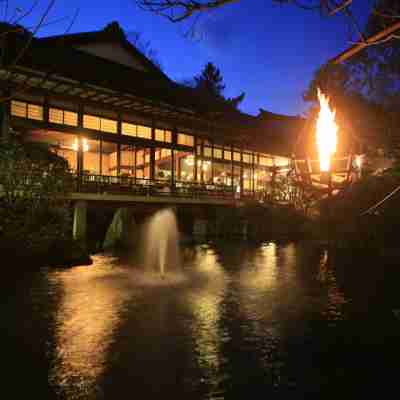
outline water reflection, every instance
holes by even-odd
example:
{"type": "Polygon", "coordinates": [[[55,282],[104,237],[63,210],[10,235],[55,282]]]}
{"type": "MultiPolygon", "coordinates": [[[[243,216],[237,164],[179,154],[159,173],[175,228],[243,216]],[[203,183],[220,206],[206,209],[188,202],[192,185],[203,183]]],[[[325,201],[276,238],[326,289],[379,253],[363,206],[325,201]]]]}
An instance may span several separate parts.
{"type": "Polygon", "coordinates": [[[60,392],[71,398],[93,398],[98,396],[98,381],[104,370],[109,348],[113,341],[113,335],[118,329],[124,303],[131,296],[121,277],[121,271],[117,269],[110,269],[111,259],[104,257],[95,259],[95,268],[82,267],[69,271],[53,273],[52,278],[61,288],[63,295],[56,315],[55,344],[56,353],[54,367],[50,374],[50,381],[59,388],[60,392]]]}
{"type": "Polygon", "coordinates": [[[203,385],[207,385],[210,395],[214,395],[217,390],[221,373],[221,341],[228,339],[223,331],[223,327],[221,323],[221,309],[225,294],[226,284],[227,280],[223,269],[221,265],[218,261],[218,256],[214,249],[208,246],[204,246],[196,253],[192,267],[197,266],[195,276],[199,279],[201,283],[187,293],[188,297],[188,304],[194,318],[191,324],[191,330],[194,340],[194,351],[197,363],[201,370],[202,377],[201,381],[203,385]]]}
{"type": "MultiPolygon", "coordinates": [[[[245,398],[253,391],[263,393],[264,397],[285,398],[286,389],[296,387],[296,397],[305,398],[328,375],[335,379],[338,367],[329,360],[336,355],[338,331],[337,320],[344,318],[345,297],[338,284],[329,254],[307,245],[266,243],[262,246],[227,242],[183,248],[182,253],[184,279],[157,281],[140,279],[139,265],[128,267],[107,257],[97,257],[93,266],[50,273],[51,285],[34,287],[37,292],[47,290],[40,313],[36,320],[44,319],[44,312],[55,311],[55,327],[46,338],[50,343],[52,366],[50,371],[51,387],[57,389],[59,398],[78,399],[124,398],[130,395],[151,400],[164,397],[180,399],[245,398]]],[[[33,326],[23,339],[33,347],[44,330],[33,326]]],[[[344,360],[336,359],[337,366],[346,367],[344,360]]],[[[352,349],[348,347],[341,354],[351,354],[352,349]]]]}

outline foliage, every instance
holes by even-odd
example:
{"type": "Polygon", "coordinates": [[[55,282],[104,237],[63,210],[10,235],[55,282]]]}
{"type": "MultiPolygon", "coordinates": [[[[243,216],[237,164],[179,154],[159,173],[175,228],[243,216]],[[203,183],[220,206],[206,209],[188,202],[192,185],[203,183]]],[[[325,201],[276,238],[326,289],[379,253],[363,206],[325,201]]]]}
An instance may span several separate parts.
{"type": "Polygon", "coordinates": [[[1,246],[2,250],[18,250],[18,256],[45,258],[60,241],[69,241],[71,236],[71,226],[69,206],[62,198],[72,187],[72,177],[68,170],[68,164],[64,159],[58,156],[47,147],[40,144],[22,143],[16,135],[0,140],[0,182],[1,186],[0,209],[0,226],[1,246]]]}
{"type": "Polygon", "coordinates": [[[194,77],[193,80],[187,80],[182,83],[185,85],[194,88],[198,93],[204,97],[217,100],[229,108],[237,109],[246,96],[244,92],[237,97],[229,98],[224,97],[223,93],[226,87],[224,83],[223,77],[219,69],[212,62],[208,62],[204,67],[200,74],[194,77]]]}
{"type": "Polygon", "coordinates": [[[400,197],[395,195],[380,208],[378,212],[366,214],[365,211],[376,204],[400,185],[400,174],[390,171],[380,176],[374,175],[367,176],[355,183],[337,197],[321,202],[321,228],[322,235],[333,240],[339,247],[379,249],[384,247],[397,246],[397,237],[395,233],[400,229],[400,197]]]}

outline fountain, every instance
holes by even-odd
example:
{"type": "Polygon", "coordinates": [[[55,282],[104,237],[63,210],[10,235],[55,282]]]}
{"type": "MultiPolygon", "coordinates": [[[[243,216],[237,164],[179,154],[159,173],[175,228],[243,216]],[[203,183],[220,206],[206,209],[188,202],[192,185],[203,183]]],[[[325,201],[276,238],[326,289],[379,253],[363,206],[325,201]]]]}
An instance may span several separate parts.
{"type": "Polygon", "coordinates": [[[166,270],[172,269],[176,270],[179,266],[179,255],[178,246],[179,234],[177,226],[176,217],[174,213],[171,209],[162,209],[154,214],[145,226],[143,236],[144,240],[142,246],[144,261],[147,270],[160,272],[159,273],[162,279],[164,279],[166,270]]]}

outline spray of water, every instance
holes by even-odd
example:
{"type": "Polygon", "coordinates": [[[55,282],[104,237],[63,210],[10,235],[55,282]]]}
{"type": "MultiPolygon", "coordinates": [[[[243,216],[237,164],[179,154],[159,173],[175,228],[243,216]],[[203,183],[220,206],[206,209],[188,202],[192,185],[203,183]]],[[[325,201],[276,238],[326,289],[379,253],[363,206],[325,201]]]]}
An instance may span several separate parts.
{"type": "Polygon", "coordinates": [[[180,263],[178,247],[179,235],[175,213],[170,209],[164,209],[157,212],[153,215],[145,226],[144,230],[142,246],[142,253],[144,256],[144,264],[147,271],[158,272],[163,279],[167,271],[178,271],[180,263]]]}

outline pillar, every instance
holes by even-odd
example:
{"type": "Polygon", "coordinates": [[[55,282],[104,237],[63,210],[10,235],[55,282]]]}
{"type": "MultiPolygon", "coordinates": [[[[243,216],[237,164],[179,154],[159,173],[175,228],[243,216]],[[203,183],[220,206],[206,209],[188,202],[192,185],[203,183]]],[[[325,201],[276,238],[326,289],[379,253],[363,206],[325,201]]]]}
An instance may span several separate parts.
{"type": "Polygon", "coordinates": [[[74,240],[78,241],[85,246],[86,241],[87,223],[87,201],[79,201],[75,203],[74,209],[73,228],[73,236],[74,240]]]}

